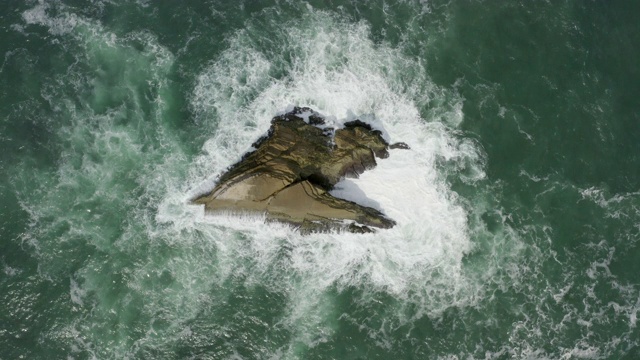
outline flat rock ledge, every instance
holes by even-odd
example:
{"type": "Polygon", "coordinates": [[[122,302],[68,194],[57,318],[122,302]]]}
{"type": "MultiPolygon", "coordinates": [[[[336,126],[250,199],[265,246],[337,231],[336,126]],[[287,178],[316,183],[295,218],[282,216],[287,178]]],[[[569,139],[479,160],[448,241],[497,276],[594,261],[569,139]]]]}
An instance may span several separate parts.
{"type": "Polygon", "coordinates": [[[392,228],[396,223],[378,210],[332,196],[329,192],[337,182],[346,177],[357,177],[366,170],[376,166],[376,159],[389,157],[388,149],[409,149],[405,143],[387,144],[380,131],[374,129],[367,123],[357,120],[345,123],[343,128],[337,130],[327,126],[324,118],[309,108],[295,108],[290,112],[273,118],[268,133],[253,144],[254,151],[245,154],[239,162],[231,166],[217,181],[213,190],[192,200],[193,204],[204,204],[206,213],[219,213],[232,214],[251,213],[264,214],[268,221],[276,221],[291,224],[303,233],[335,231],[347,231],[357,233],[373,232],[373,228],[392,228]]]}

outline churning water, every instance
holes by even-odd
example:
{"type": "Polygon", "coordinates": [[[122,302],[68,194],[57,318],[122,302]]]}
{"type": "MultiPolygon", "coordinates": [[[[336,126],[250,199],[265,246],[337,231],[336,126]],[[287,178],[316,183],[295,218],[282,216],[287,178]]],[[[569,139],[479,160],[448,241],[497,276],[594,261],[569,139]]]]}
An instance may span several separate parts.
{"type": "Polygon", "coordinates": [[[640,357],[640,331],[635,327],[640,306],[640,171],[640,108],[635,97],[640,92],[639,53],[640,30],[631,5],[580,3],[570,4],[409,1],[268,1],[262,2],[190,1],[175,3],[59,0],[0,5],[0,93],[1,193],[0,294],[5,309],[0,316],[0,358],[387,359],[619,359],[640,357]],[[310,106],[336,125],[359,118],[381,130],[389,142],[406,141],[412,150],[395,150],[374,169],[338,184],[333,194],[380,209],[399,224],[392,229],[364,235],[337,233],[302,236],[286,225],[267,224],[259,217],[205,216],[202,208],[188,204],[189,198],[211,188],[216,178],[268,130],[271,118],[293,106],[310,106]]]}

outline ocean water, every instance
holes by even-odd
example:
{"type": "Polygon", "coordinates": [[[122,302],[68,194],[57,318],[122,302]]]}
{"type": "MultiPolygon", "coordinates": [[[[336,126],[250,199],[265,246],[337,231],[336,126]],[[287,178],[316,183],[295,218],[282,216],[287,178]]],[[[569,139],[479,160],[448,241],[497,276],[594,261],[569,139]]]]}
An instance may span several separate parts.
{"type": "Polygon", "coordinates": [[[640,91],[640,3],[583,1],[295,0],[224,1],[29,0],[0,2],[0,359],[640,359],[640,341],[640,91]],[[392,229],[365,235],[331,233],[302,236],[285,225],[267,224],[259,217],[206,216],[187,200],[213,186],[214,180],[268,129],[271,117],[293,106],[310,106],[336,125],[358,118],[372,123],[390,142],[405,141],[410,151],[395,150],[373,170],[338,184],[333,194],[381,209],[399,224],[392,229]]]}

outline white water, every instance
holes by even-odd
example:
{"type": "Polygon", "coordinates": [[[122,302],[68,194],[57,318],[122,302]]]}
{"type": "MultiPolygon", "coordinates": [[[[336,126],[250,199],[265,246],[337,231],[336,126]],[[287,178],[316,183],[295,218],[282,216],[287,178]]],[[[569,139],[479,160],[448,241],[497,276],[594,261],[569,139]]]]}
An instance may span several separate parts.
{"type": "MultiPolygon", "coordinates": [[[[212,136],[196,159],[185,153],[166,121],[175,56],[150,33],[138,32],[119,36],[96,20],[85,19],[59,3],[41,1],[23,15],[24,23],[12,26],[29,40],[43,27],[51,44],[58,44],[77,60],[54,79],[44,78],[41,94],[53,111],[41,120],[61,147],[53,169],[33,169],[30,163],[8,171],[15,181],[35,185],[17,193],[32,223],[22,240],[38,260],[38,280],[28,283],[37,294],[39,281],[68,286],[68,293],[50,300],[67,316],[41,334],[43,341],[66,344],[77,357],[117,358],[142,357],[145,349],[169,353],[176,343],[192,341],[198,334],[210,342],[233,325],[212,320],[204,330],[190,323],[229,304],[236,283],[282,295],[287,310],[272,326],[293,334],[289,344],[280,350],[265,349],[263,357],[304,357],[304,344],[313,346],[330,338],[342,318],[354,323],[383,348],[391,348],[403,325],[418,323],[426,316],[438,324],[446,310],[460,311],[457,326],[474,318],[464,311],[494,311],[493,292],[507,294],[515,322],[498,326],[499,318],[479,317],[491,329],[505,329],[509,338],[504,344],[472,343],[485,358],[606,358],[623,344],[637,345],[637,319],[640,307],[637,285],[616,278],[615,262],[638,242],[637,227],[613,229],[613,239],[593,239],[560,265],[553,250],[554,232],[550,226],[518,224],[518,231],[505,225],[519,220],[501,209],[492,192],[480,186],[475,199],[459,198],[444,179],[447,175],[473,186],[485,179],[482,149],[456,132],[456,126],[464,121],[461,97],[431,84],[425,64],[404,55],[402,49],[372,42],[366,23],[354,24],[312,9],[286,24],[248,25],[229,39],[229,47],[200,73],[190,100],[201,131],[212,136]],[[396,150],[374,170],[340,184],[335,194],[383,209],[399,226],[370,235],[320,234],[303,237],[282,224],[265,225],[261,218],[205,217],[199,208],[187,205],[188,197],[211,186],[216,177],[268,129],[270,118],[293,105],[313,107],[339,124],[358,117],[383,130],[389,141],[406,141],[413,148],[409,151],[396,150]],[[388,296],[381,322],[341,313],[334,293],[353,289],[362,291],[349,300],[366,309],[374,308],[380,294],[388,296]],[[488,233],[479,217],[490,213],[501,230],[488,233]],[[561,270],[561,280],[547,278],[553,265],[561,270]],[[274,48],[259,42],[266,37],[283,46],[274,48]],[[548,339],[558,340],[565,347],[549,348],[548,339]],[[141,104],[150,99],[151,107],[145,110],[141,104]],[[112,79],[111,66],[121,78],[112,79]],[[579,339],[567,347],[566,338],[579,339]]],[[[554,183],[554,177],[520,172],[533,183],[546,184],[537,197],[559,189],[575,195],[575,202],[592,203],[598,214],[613,219],[638,218],[637,193],[609,195],[605,188],[579,189],[569,183],[554,183]]],[[[2,265],[7,277],[19,276],[25,269],[2,265]]],[[[472,356],[451,350],[450,360],[472,356]]],[[[482,331],[484,323],[471,325],[472,330],[482,331]]],[[[502,107],[497,116],[508,114],[510,110],[502,107]]]]}
{"type": "MultiPolygon", "coordinates": [[[[473,306],[482,298],[485,277],[468,276],[462,261],[473,249],[466,209],[444,179],[445,169],[464,170],[464,181],[471,183],[484,179],[482,150],[456,135],[453,125],[463,122],[461,97],[432,85],[422,64],[405,57],[399,49],[372,42],[366,23],[349,24],[323,12],[311,11],[275,35],[284,48],[265,50],[253,42],[255,29],[250,26],[230,39],[230,46],[200,74],[190,102],[202,131],[212,134],[198,159],[187,159],[176,140],[162,127],[167,75],[175,58],[146,33],[120,39],[97,24],[64,12],[58,17],[50,17],[43,2],[23,15],[27,24],[47,26],[53,35],[72,34],[72,43],[86,51],[80,59],[98,67],[107,59],[131,59],[124,72],[132,90],[148,81],[158,89],[152,114],[135,113],[126,125],[120,125],[128,115],[124,106],[101,112],[102,96],[114,91],[99,78],[77,83],[78,92],[88,85],[94,90],[94,103],[75,108],[70,100],[62,110],[72,120],[57,133],[72,144],[62,155],[54,187],[43,186],[43,196],[24,202],[34,221],[33,243],[48,250],[42,252],[44,264],[68,239],[79,239],[107,254],[139,256],[140,249],[149,249],[150,255],[117,275],[110,272],[99,259],[90,259],[70,280],[70,298],[74,305],[89,312],[65,327],[62,333],[88,352],[116,353],[127,357],[143,346],[160,347],[190,331],[183,323],[196,318],[202,309],[225,299],[224,291],[211,295],[212,289],[223,289],[227,279],[242,275],[247,287],[260,286],[287,296],[287,311],[280,324],[296,335],[284,355],[296,355],[297,342],[312,346],[332,336],[337,315],[330,290],[364,289],[363,303],[370,301],[375,292],[387,293],[397,300],[397,309],[390,316],[398,325],[426,316],[437,318],[448,308],[473,306]],[[188,205],[188,198],[211,187],[217,176],[236,161],[268,129],[271,118],[293,105],[311,107],[340,124],[360,117],[380,130],[390,142],[405,141],[412,150],[392,150],[389,159],[380,159],[377,168],[339,184],[334,194],[379,208],[398,223],[395,228],[364,235],[342,234],[316,234],[303,237],[285,225],[265,224],[261,218],[205,217],[201,208],[188,205]],[[109,325],[129,321],[124,310],[142,298],[142,315],[150,318],[144,337],[133,341],[109,325]],[[108,234],[101,222],[110,216],[91,207],[100,200],[126,208],[133,201],[136,207],[122,226],[122,235],[108,234]],[[129,198],[132,189],[119,189],[124,178],[139,183],[140,198],[129,198]],[[71,225],[71,230],[47,244],[42,239],[62,225],[71,225]],[[60,198],[67,198],[72,208],[67,214],[59,214],[60,198]],[[166,272],[176,282],[166,289],[158,285],[166,272]],[[140,57],[130,44],[138,41],[148,45],[140,57]],[[422,118],[419,109],[429,103],[439,104],[422,118]],[[147,133],[161,145],[145,149],[147,133]],[[175,250],[170,256],[157,255],[165,245],[175,250]],[[111,290],[120,279],[124,283],[121,295],[111,290]],[[158,330],[155,323],[168,321],[168,329],[158,330]],[[294,53],[291,65],[282,60],[288,53],[294,53]],[[417,309],[408,315],[404,312],[409,303],[417,309]],[[43,225],[48,217],[57,219],[51,226],[43,225]],[[415,74],[412,80],[406,80],[405,73],[415,74]]],[[[119,97],[135,100],[136,92],[126,90],[119,97]]],[[[384,337],[385,329],[371,329],[372,336],[384,337]]],[[[53,100],[62,96],[53,89],[45,94],[53,100]]],[[[487,272],[487,278],[499,265],[497,259],[487,272]]]]}
{"type": "Polygon", "coordinates": [[[461,107],[455,95],[436,88],[424,77],[415,80],[415,84],[400,83],[394,74],[417,69],[417,74],[424,74],[421,64],[405,59],[399,50],[371,42],[366,24],[344,24],[321,11],[302,18],[302,26],[284,27],[287,47],[281,49],[282,54],[295,50],[296,56],[285,77],[276,80],[270,76],[273,65],[266,55],[251,43],[249,30],[237,32],[228,49],[201,74],[191,103],[203,125],[214,121],[212,137],[204,146],[204,153],[193,165],[192,191],[179,198],[167,199],[157,218],[181,228],[192,228],[207,231],[219,250],[218,256],[223,269],[249,259],[257,264],[255,271],[267,271],[283,246],[290,248],[289,260],[281,270],[295,275],[301,280],[294,284],[274,284],[290,292],[288,326],[296,328],[304,325],[300,341],[310,344],[331,333],[331,328],[314,329],[328,315],[325,292],[335,285],[338,289],[367,286],[372,291],[386,291],[402,302],[409,301],[420,304],[417,316],[436,316],[449,307],[473,305],[483,285],[466,276],[463,270],[462,258],[473,249],[467,225],[467,214],[445,182],[438,163],[456,167],[472,166],[475,177],[467,180],[472,182],[484,178],[482,154],[474,145],[454,137],[452,129],[433,119],[421,119],[416,103],[416,98],[425,103],[434,98],[450,107],[438,110],[438,120],[447,119],[446,123],[460,123],[462,119],[461,107]],[[184,202],[193,194],[210,189],[216,177],[248,150],[250,145],[269,128],[271,118],[291,105],[309,106],[339,124],[358,118],[371,123],[391,142],[403,141],[411,145],[411,150],[392,150],[389,159],[379,159],[377,168],[338,185],[334,194],[379,208],[398,223],[396,227],[368,235],[336,234],[316,234],[302,237],[285,226],[268,225],[257,219],[205,216],[198,207],[176,211],[178,201],[184,202]],[[248,240],[239,242],[229,235],[230,231],[243,232],[248,240]]]}

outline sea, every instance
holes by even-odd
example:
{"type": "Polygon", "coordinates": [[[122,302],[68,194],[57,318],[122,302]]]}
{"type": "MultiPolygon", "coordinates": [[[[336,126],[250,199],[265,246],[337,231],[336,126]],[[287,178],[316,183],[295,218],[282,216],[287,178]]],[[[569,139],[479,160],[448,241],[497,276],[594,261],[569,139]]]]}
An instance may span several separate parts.
{"type": "Polygon", "coordinates": [[[2,0],[0,8],[0,360],[27,359],[640,359],[640,26],[638,1],[416,0],[2,0]],[[333,232],[302,235],[286,224],[266,223],[262,215],[205,215],[202,207],[189,204],[192,197],[212,189],[218,177],[268,131],[271,119],[295,106],[311,107],[337,127],[356,118],[367,121],[390,142],[406,142],[411,150],[393,150],[375,169],[337,184],[332,194],[379,209],[398,224],[368,235],[333,232]]]}

